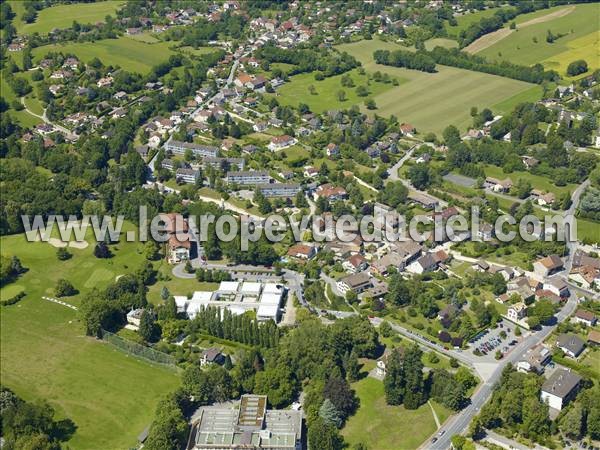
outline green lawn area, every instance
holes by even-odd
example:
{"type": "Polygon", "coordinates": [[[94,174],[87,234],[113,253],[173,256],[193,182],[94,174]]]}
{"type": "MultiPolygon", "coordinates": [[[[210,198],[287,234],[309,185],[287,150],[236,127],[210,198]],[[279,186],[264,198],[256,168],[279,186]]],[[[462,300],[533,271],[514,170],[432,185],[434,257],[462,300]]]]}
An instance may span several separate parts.
{"type": "Polygon", "coordinates": [[[520,179],[527,179],[531,184],[532,188],[554,193],[558,197],[568,192],[572,192],[578,186],[574,184],[568,184],[565,186],[556,186],[549,178],[532,174],[526,171],[517,171],[510,173],[504,173],[503,169],[499,167],[490,165],[486,165],[484,169],[486,176],[501,179],[510,178],[514,184],[520,179]]]}
{"type": "Polygon", "coordinates": [[[580,58],[586,59],[592,69],[600,67],[600,58],[598,52],[598,38],[600,7],[599,3],[570,6],[563,6],[542,10],[531,14],[520,16],[517,23],[529,20],[561,10],[568,8],[575,8],[569,13],[546,22],[539,23],[520,29],[478,53],[480,55],[491,59],[504,60],[519,64],[532,65],[536,63],[542,63],[548,68],[563,71],[568,63],[580,58]],[[546,42],[546,36],[548,29],[555,35],[564,34],[564,36],[551,43],[546,42]]]}
{"type": "Polygon", "coordinates": [[[391,83],[387,84],[369,81],[367,75],[360,75],[356,69],[348,72],[354,82],[355,87],[345,87],[341,85],[341,78],[345,75],[340,75],[329,77],[319,81],[315,80],[314,73],[307,73],[296,75],[290,78],[290,81],[286,83],[277,90],[277,98],[280,103],[284,105],[291,105],[296,106],[300,103],[304,103],[308,105],[314,113],[320,113],[327,110],[348,108],[355,104],[363,104],[366,99],[374,96],[381,95],[389,91],[392,87],[391,83]],[[356,86],[362,85],[367,87],[370,95],[367,97],[359,97],[356,93],[356,86]],[[337,93],[342,90],[345,92],[345,101],[339,101],[337,93]],[[309,86],[313,85],[315,89],[315,94],[309,93],[309,86]]]}
{"type": "Polygon", "coordinates": [[[216,290],[218,287],[218,283],[199,282],[194,278],[187,279],[177,278],[172,275],[173,266],[168,264],[165,260],[155,264],[155,267],[164,275],[168,276],[171,279],[158,281],[154,285],[150,286],[147,295],[148,300],[155,304],[163,303],[160,294],[163,287],[165,285],[171,294],[172,295],[186,295],[195,291],[205,291],[216,290]]]}
{"type": "Polygon", "coordinates": [[[93,3],[80,3],[60,5],[45,8],[39,11],[35,22],[28,24],[21,22],[21,15],[24,9],[20,4],[15,9],[14,5],[22,2],[10,1],[13,11],[18,11],[17,16],[13,22],[18,34],[32,34],[36,32],[41,34],[45,34],[56,28],[62,29],[71,27],[74,20],[81,24],[93,24],[99,22],[104,22],[106,15],[114,15],[116,11],[124,2],[121,0],[115,1],[112,0],[93,3]]]}
{"type": "Polygon", "coordinates": [[[585,240],[594,243],[600,243],[600,223],[587,219],[577,218],[577,237],[579,241],[585,240]]]}
{"type": "Polygon", "coordinates": [[[489,8],[484,10],[467,13],[456,17],[457,25],[453,26],[449,25],[447,21],[445,24],[445,28],[449,36],[458,36],[461,31],[465,30],[472,24],[478,22],[483,18],[488,18],[492,16],[499,8],[489,8]]]}
{"type": "Polygon", "coordinates": [[[120,66],[127,71],[145,74],[149,71],[151,67],[167,60],[174,53],[169,47],[173,44],[168,42],[158,42],[150,44],[124,36],[117,39],[107,39],[94,42],[57,44],[39,47],[33,50],[34,61],[38,62],[49,52],[58,52],[74,54],[86,63],[97,57],[106,65],[120,66]]]}
{"type": "MultiPolygon", "coordinates": [[[[386,404],[383,383],[371,377],[366,377],[352,385],[352,386],[360,400],[360,406],[356,414],[349,419],[342,431],[345,441],[352,445],[363,442],[368,448],[380,450],[395,449],[409,450],[417,448],[431,435],[436,431],[436,426],[431,409],[427,403],[415,410],[407,410],[402,406],[390,406],[386,404]]],[[[452,413],[441,405],[432,402],[439,419],[443,422],[452,413]]]]}
{"type": "Polygon", "coordinates": [[[42,123],[42,120],[28,113],[24,110],[18,111],[14,110],[11,106],[12,101],[18,100],[12,88],[8,84],[3,76],[0,79],[0,92],[1,94],[9,105],[7,113],[23,127],[27,128],[31,128],[38,124],[42,123]]]}
{"type": "Polygon", "coordinates": [[[402,81],[399,85],[373,97],[378,109],[373,112],[385,116],[394,115],[402,122],[411,122],[420,132],[431,131],[439,133],[450,123],[464,130],[470,126],[472,119],[469,113],[471,105],[479,108],[490,107],[496,114],[505,114],[515,103],[514,97],[521,94],[527,98],[537,99],[538,87],[532,84],[497,76],[440,65],[437,66],[438,73],[427,73],[415,70],[379,65],[374,62],[372,54],[377,49],[402,49],[399,45],[373,39],[337,46],[340,51],[346,51],[360,60],[367,71],[371,72],[378,71],[385,72],[402,81]]]}
{"type": "Polygon", "coordinates": [[[46,399],[55,408],[59,417],[73,419],[78,429],[67,445],[74,449],[122,449],[135,447],[137,435],[151,422],[159,397],[177,387],[178,379],[172,372],[128,356],[107,344],[84,335],[76,312],[68,308],[43,300],[42,296],[52,296],[56,280],[66,278],[80,291],[79,295],[65,299],[70,303],[78,305],[82,296],[93,288],[101,289],[118,275],[135,270],[144,259],[141,245],[134,243],[120,243],[110,247],[114,254],[111,259],[103,260],[94,257],[92,246],[82,250],[70,248],[73,258],[60,262],[56,257],[56,249],[48,243],[26,241],[22,234],[1,238],[1,251],[3,255],[17,255],[28,270],[16,282],[0,289],[0,298],[8,298],[23,289],[28,294],[19,303],[1,308],[1,369],[2,383],[27,400],[46,399]]]}

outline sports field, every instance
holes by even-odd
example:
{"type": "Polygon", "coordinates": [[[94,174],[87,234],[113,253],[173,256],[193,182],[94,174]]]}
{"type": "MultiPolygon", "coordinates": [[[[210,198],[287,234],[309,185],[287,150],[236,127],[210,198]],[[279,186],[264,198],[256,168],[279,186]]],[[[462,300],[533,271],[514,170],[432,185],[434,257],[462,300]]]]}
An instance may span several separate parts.
{"type": "Polygon", "coordinates": [[[124,36],[117,39],[107,39],[89,43],[73,43],[50,45],[39,47],[33,50],[34,61],[38,62],[49,52],[59,52],[73,54],[87,63],[97,56],[105,65],[119,66],[127,71],[145,74],[154,66],[167,60],[174,52],[168,48],[173,44],[166,42],[147,43],[124,36]]]}
{"type": "Polygon", "coordinates": [[[438,72],[433,74],[419,71],[380,65],[374,62],[372,54],[377,49],[399,49],[398,45],[377,40],[364,40],[359,42],[337,46],[339,50],[346,51],[361,61],[366,70],[370,72],[378,71],[385,72],[401,81],[400,85],[373,97],[378,107],[375,113],[382,115],[394,115],[402,122],[411,122],[420,132],[429,131],[439,133],[448,125],[453,124],[464,130],[471,124],[472,120],[469,113],[472,105],[479,108],[490,107],[494,113],[501,114],[509,111],[515,97],[519,100],[537,100],[540,91],[538,86],[528,83],[497,76],[440,65],[437,66],[438,72]]]}
{"type": "Polygon", "coordinates": [[[577,59],[585,59],[592,70],[600,67],[600,56],[598,44],[598,33],[600,29],[600,3],[556,7],[536,12],[529,15],[519,16],[519,22],[536,19],[540,20],[543,16],[561,11],[566,12],[550,20],[526,26],[510,34],[477,54],[491,59],[508,61],[519,64],[531,65],[542,62],[547,68],[557,70],[564,75],[564,70],[569,63],[577,59]],[[546,42],[546,36],[549,29],[554,35],[565,34],[551,43],[546,42]]]}
{"type": "MultiPolygon", "coordinates": [[[[348,420],[342,431],[345,441],[351,446],[362,442],[369,449],[387,450],[398,449],[406,450],[418,448],[427,438],[435,432],[436,426],[431,409],[427,404],[423,405],[416,410],[407,410],[402,406],[390,406],[386,404],[384,391],[383,382],[370,377],[366,377],[352,385],[352,386],[360,400],[360,406],[356,414],[348,420]]],[[[450,414],[449,410],[442,406],[432,402],[440,422],[444,422],[450,414]]]]}
{"type": "Polygon", "coordinates": [[[81,24],[93,24],[99,22],[104,22],[106,15],[114,15],[116,11],[124,2],[121,0],[110,0],[93,3],[83,3],[67,4],[54,6],[40,10],[35,21],[29,24],[25,23],[20,19],[24,9],[22,1],[10,1],[11,8],[16,14],[13,22],[18,34],[32,34],[36,32],[44,35],[54,29],[62,29],[71,27],[74,20],[81,24]]]}
{"type": "Polygon", "coordinates": [[[43,300],[42,296],[52,296],[56,281],[66,277],[82,294],[67,298],[67,302],[78,305],[82,295],[94,288],[101,289],[121,274],[133,271],[144,259],[141,245],[133,243],[121,243],[110,247],[115,256],[107,261],[94,258],[92,246],[82,250],[70,248],[73,257],[67,261],[59,261],[56,257],[56,249],[48,243],[28,243],[21,234],[0,238],[2,255],[17,255],[28,270],[13,284],[9,284],[0,290],[0,297],[5,300],[23,289],[28,295],[15,305],[1,307],[1,382],[28,400],[46,399],[56,409],[59,416],[72,419],[78,428],[67,444],[72,449],[123,449],[135,447],[137,435],[151,422],[158,399],[176,387],[178,379],[174,373],[128,356],[107,344],[84,335],[76,312],[66,307],[43,300]]]}
{"type": "Polygon", "coordinates": [[[320,113],[327,110],[348,108],[355,104],[363,104],[366,99],[383,95],[393,87],[391,83],[376,82],[368,79],[368,75],[360,75],[356,69],[348,73],[354,82],[355,87],[345,87],[341,85],[341,79],[343,75],[329,77],[319,81],[315,80],[314,73],[297,74],[277,90],[277,99],[281,104],[296,106],[300,103],[306,103],[314,113],[320,113]],[[366,86],[369,91],[369,97],[359,97],[356,93],[356,87],[361,85],[366,86]],[[337,95],[342,89],[345,94],[345,101],[340,101],[337,95]],[[311,94],[308,88],[312,85],[315,89],[315,93],[311,94]]]}

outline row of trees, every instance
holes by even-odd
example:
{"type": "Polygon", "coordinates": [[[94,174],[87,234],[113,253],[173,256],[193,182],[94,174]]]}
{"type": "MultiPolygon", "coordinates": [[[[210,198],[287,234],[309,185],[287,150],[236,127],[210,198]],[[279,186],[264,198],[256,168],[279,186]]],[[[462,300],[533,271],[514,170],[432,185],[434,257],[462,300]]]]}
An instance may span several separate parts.
{"type": "Polygon", "coordinates": [[[418,70],[431,73],[436,72],[436,61],[428,55],[422,52],[414,52],[403,50],[397,50],[393,51],[385,50],[376,50],[373,55],[376,63],[396,67],[404,67],[410,69],[418,70]]]}

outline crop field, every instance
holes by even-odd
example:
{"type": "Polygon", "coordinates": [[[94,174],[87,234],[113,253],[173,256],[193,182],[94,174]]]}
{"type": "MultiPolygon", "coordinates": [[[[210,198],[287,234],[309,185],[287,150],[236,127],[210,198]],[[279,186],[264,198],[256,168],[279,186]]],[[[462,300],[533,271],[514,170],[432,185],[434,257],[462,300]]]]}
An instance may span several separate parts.
{"type": "Polygon", "coordinates": [[[75,422],[76,432],[66,445],[74,449],[121,449],[135,447],[137,435],[151,422],[158,399],[177,385],[179,378],[172,372],[128,356],[107,344],[85,336],[76,312],[63,306],[43,300],[41,296],[52,296],[57,279],[67,278],[81,293],[64,300],[78,306],[82,296],[93,288],[101,289],[121,274],[133,271],[144,259],[141,245],[134,243],[120,243],[110,247],[114,256],[107,260],[94,258],[92,245],[83,250],[68,248],[74,256],[68,261],[58,261],[55,247],[45,242],[27,242],[21,234],[1,238],[1,255],[18,256],[28,271],[14,282],[0,289],[0,298],[9,298],[23,289],[27,295],[18,304],[1,307],[1,375],[3,384],[10,388],[29,401],[45,399],[56,409],[59,418],[69,418],[75,422]]]}
{"type": "Polygon", "coordinates": [[[124,36],[117,39],[108,39],[87,43],[70,43],[62,45],[49,45],[36,48],[33,53],[35,63],[41,60],[49,52],[59,52],[73,54],[85,62],[89,62],[97,56],[105,65],[119,66],[128,71],[144,74],[149,72],[150,68],[167,60],[175,52],[169,49],[172,43],[165,42],[147,43],[124,36]]]}
{"type": "Polygon", "coordinates": [[[348,108],[355,104],[362,104],[365,100],[386,92],[393,87],[391,83],[374,82],[369,80],[367,75],[360,75],[357,70],[348,72],[353,80],[355,87],[345,87],[341,85],[341,79],[343,75],[329,77],[319,81],[315,80],[314,73],[306,73],[293,76],[290,80],[277,90],[277,99],[281,104],[296,106],[300,103],[306,103],[314,113],[320,113],[327,110],[348,108]],[[355,92],[358,85],[368,86],[369,97],[359,97],[355,92]],[[346,100],[340,101],[338,97],[338,91],[344,91],[346,100]],[[311,95],[310,86],[314,87],[315,93],[311,95]]]}
{"type": "MultiPolygon", "coordinates": [[[[548,21],[532,24],[517,30],[477,54],[491,59],[508,61],[519,64],[531,65],[542,62],[547,68],[557,70],[564,75],[564,70],[569,63],[577,59],[585,59],[592,70],[600,66],[600,58],[598,52],[598,32],[600,28],[600,4],[583,4],[553,8],[534,13],[539,21],[542,13],[548,14],[556,11],[565,10],[570,12],[548,21]],[[555,36],[561,34],[565,35],[550,43],[546,42],[546,36],[549,29],[555,36]]],[[[519,20],[526,20],[528,15],[524,15],[519,20]]]]}
{"type": "Polygon", "coordinates": [[[509,111],[515,100],[508,101],[514,97],[536,100],[540,88],[532,84],[497,76],[445,66],[437,65],[438,73],[427,73],[415,70],[379,65],[374,62],[372,54],[377,49],[387,49],[391,50],[401,48],[396,44],[374,40],[338,45],[339,50],[348,52],[361,61],[367,71],[373,72],[378,70],[398,79],[401,84],[373,97],[378,107],[375,113],[386,116],[394,115],[402,122],[411,122],[420,132],[429,131],[439,133],[451,123],[464,130],[471,124],[470,107],[475,105],[479,108],[490,107],[494,113],[501,114],[509,111]]]}
{"type": "Polygon", "coordinates": [[[107,15],[113,15],[116,11],[124,2],[121,0],[116,1],[111,0],[92,3],[81,3],[60,5],[54,6],[40,10],[35,21],[29,24],[25,23],[20,19],[24,9],[21,1],[10,1],[11,7],[16,16],[13,22],[16,29],[19,34],[32,34],[36,32],[42,34],[46,34],[54,29],[60,29],[69,28],[75,20],[81,24],[92,24],[104,21],[107,15]]]}

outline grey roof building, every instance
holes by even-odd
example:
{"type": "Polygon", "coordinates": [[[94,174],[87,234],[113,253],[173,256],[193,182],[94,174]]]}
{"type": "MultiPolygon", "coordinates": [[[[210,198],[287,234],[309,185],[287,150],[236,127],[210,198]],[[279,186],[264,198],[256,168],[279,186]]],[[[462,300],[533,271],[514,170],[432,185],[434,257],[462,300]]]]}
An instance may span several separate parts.
{"type": "Polygon", "coordinates": [[[564,353],[573,358],[575,358],[580,355],[583,350],[585,346],[585,342],[576,335],[565,334],[561,334],[557,339],[556,346],[561,349],[564,353]]]}
{"type": "Polygon", "coordinates": [[[218,407],[202,407],[199,419],[193,423],[187,446],[187,450],[230,449],[248,448],[253,449],[264,449],[293,450],[302,448],[302,412],[293,410],[267,410],[267,397],[260,395],[243,395],[236,408],[218,407]]]}

